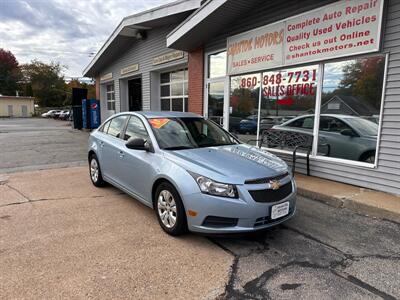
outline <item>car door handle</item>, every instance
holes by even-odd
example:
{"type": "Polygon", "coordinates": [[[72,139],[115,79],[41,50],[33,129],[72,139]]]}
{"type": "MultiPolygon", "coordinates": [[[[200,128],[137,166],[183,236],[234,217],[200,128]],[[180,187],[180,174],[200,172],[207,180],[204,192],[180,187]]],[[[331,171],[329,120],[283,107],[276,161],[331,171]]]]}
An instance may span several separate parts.
{"type": "Polygon", "coordinates": [[[100,142],[100,147],[103,148],[104,146],[104,142],[100,142]]]}
{"type": "Polygon", "coordinates": [[[121,159],[124,158],[125,154],[123,151],[119,151],[119,156],[121,159]]]}

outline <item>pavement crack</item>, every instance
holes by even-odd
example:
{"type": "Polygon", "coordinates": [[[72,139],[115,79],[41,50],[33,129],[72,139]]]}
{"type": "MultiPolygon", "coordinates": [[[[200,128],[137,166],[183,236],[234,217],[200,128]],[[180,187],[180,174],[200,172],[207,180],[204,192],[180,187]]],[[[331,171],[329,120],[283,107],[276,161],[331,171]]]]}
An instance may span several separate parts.
{"type": "Polygon", "coordinates": [[[306,238],[316,242],[334,251],[339,253],[348,259],[354,260],[354,255],[347,253],[334,246],[333,246],[318,239],[309,234],[303,232],[297,229],[290,227],[286,225],[281,225],[282,227],[286,229],[294,232],[306,238]]]}
{"type": "Polygon", "coordinates": [[[17,202],[9,203],[2,205],[0,205],[0,209],[2,207],[17,205],[21,205],[29,203],[31,204],[37,202],[54,201],[71,200],[85,198],[91,199],[98,198],[104,198],[107,196],[103,195],[96,195],[94,196],[87,196],[75,197],[71,197],[51,198],[47,198],[31,199],[24,197],[27,201],[23,202],[17,202]]]}
{"type": "Polygon", "coordinates": [[[336,270],[331,270],[331,272],[335,275],[340,277],[353,284],[359,287],[368,291],[369,292],[386,300],[396,300],[397,298],[378,289],[351,275],[349,275],[343,272],[339,272],[336,270]]]}
{"type": "Polygon", "coordinates": [[[6,182],[5,186],[11,189],[16,192],[21,196],[28,202],[32,201],[31,200],[30,198],[16,188],[7,183],[6,182]]]}

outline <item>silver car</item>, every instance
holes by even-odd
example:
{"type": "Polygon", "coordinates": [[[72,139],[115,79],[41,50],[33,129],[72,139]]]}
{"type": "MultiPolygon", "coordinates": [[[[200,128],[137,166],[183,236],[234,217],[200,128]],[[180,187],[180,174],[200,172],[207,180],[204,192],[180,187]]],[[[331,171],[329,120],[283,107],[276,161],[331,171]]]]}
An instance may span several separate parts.
{"type": "Polygon", "coordinates": [[[196,114],[176,112],[126,112],[112,116],[90,135],[88,157],[89,161],[90,177],[94,185],[99,187],[109,183],[127,193],[146,205],[154,209],[162,229],[170,235],[179,235],[188,231],[207,233],[224,233],[247,232],[263,229],[285,221],[294,215],[296,207],[296,185],[285,162],[271,154],[241,143],[233,136],[216,124],[196,114]]]}

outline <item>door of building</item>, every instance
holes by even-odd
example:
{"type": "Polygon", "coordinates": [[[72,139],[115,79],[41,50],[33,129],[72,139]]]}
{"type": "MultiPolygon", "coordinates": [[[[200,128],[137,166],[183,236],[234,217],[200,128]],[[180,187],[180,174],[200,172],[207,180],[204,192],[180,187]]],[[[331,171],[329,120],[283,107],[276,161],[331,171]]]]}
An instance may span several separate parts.
{"type": "Polygon", "coordinates": [[[22,105],[21,107],[22,113],[22,117],[28,117],[28,113],[27,106],[26,105],[22,105]]]}
{"type": "Polygon", "coordinates": [[[206,68],[206,72],[205,109],[205,116],[222,126],[226,129],[230,129],[229,108],[229,78],[226,74],[226,51],[223,50],[206,54],[207,63],[206,68]]]}
{"type": "Polygon", "coordinates": [[[138,111],[142,110],[142,82],[141,78],[137,78],[128,81],[128,91],[129,107],[129,111],[138,111]]]}
{"type": "Polygon", "coordinates": [[[8,116],[11,117],[13,116],[13,105],[8,105],[8,116]]]}

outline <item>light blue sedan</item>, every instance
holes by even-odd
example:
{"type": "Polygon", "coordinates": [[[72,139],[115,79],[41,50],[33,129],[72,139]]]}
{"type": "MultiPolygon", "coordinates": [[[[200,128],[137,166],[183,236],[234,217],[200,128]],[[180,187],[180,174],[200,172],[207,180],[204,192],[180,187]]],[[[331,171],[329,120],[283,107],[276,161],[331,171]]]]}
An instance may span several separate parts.
{"type": "Polygon", "coordinates": [[[207,233],[233,233],[260,230],[284,222],[294,215],[296,208],[296,184],[288,170],[286,163],[274,155],[245,144],[240,143],[235,137],[214,123],[196,114],[176,112],[126,112],[112,116],[90,135],[88,157],[89,161],[90,177],[94,185],[99,187],[109,183],[127,193],[146,205],[154,209],[162,229],[170,235],[179,235],[188,231],[207,233]]]}

